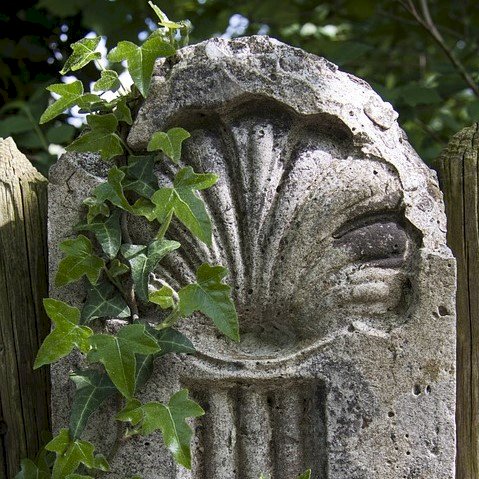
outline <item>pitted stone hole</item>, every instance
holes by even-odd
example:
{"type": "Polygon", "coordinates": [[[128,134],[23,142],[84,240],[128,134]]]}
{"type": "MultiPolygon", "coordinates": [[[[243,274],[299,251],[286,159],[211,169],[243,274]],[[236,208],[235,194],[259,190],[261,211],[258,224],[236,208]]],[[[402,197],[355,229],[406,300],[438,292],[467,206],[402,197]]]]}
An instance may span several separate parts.
{"type": "Polygon", "coordinates": [[[438,312],[439,316],[446,316],[450,314],[448,310],[445,306],[441,305],[438,308],[438,312]]]}
{"type": "Polygon", "coordinates": [[[415,396],[419,396],[421,393],[421,388],[418,384],[414,385],[413,389],[413,393],[415,396]]]}
{"type": "Polygon", "coordinates": [[[388,417],[391,418],[395,416],[395,413],[393,411],[389,411],[388,413],[388,417]]]}
{"type": "MultiPolygon", "coordinates": [[[[228,378],[200,380],[196,379],[183,380],[181,385],[190,389],[192,396],[205,410],[209,408],[210,412],[193,423],[198,435],[192,449],[193,479],[208,479],[220,477],[231,479],[257,479],[258,470],[275,479],[290,479],[296,476],[298,471],[310,468],[318,472],[320,478],[328,479],[327,412],[327,394],[324,382],[313,378],[309,379],[297,378],[252,379],[228,378]]],[[[363,426],[369,426],[369,418],[364,418],[363,426]]]]}
{"type": "Polygon", "coordinates": [[[431,386],[429,385],[427,385],[425,389],[425,392],[428,396],[431,392],[431,386]]]}

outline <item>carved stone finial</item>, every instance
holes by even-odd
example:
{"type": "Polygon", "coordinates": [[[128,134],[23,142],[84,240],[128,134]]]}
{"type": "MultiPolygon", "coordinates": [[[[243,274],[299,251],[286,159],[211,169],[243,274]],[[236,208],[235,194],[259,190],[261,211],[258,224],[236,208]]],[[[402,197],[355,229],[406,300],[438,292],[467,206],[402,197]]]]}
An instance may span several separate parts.
{"type": "MultiPolygon", "coordinates": [[[[149,399],[166,397],[179,386],[188,386],[209,413],[198,423],[193,473],[177,470],[157,438],[126,448],[121,460],[131,456],[132,465],[124,467],[127,472],[163,479],[257,479],[262,472],[276,479],[291,479],[310,466],[314,477],[333,479],[384,479],[432,477],[443,479],[454,478],[454,280],[454,261],[445,243],[445,214],[435,174],[421,162],[396,122],[397,114],[365,82],[342,72],[330,62],[263,36],[230,40],[216,39],[182,49],[175,59],[157,63],[149,98],[144,102],[129,136],[130,147],[141,152],[153,132],[181,125],[193,134],[185,144],[182,161],[198,170],[219,173],[220,183],[203,195],[214,224],[212,250],[194,242],[178,225],[173,233],[185,246],[156,272],[175,284],[184,284],[202,261],[227,265],[240,317],[243,342],[235,345],[221,338],[202,317],[181,324],[201,354],[195,358],[172,358],[158,366],[153,385],[144,394],[149,399]]],[[[79,197],[79,178],[94,178],[71,156],[63,159],[53,176],[51,220],[55,226],[62,221],[56,205],[65,203],[65,173],[81,175],[68,186],[79,197]]],[[[131,237],[143,245],[153,233],[137,223],[131,225],[131,237]]],[[[163,162],[158,171],[160,183],[170,180],[175,167],[163,162]]],[[[157,313],[153,309],[142,312],[153,321],[157,313]]]]}

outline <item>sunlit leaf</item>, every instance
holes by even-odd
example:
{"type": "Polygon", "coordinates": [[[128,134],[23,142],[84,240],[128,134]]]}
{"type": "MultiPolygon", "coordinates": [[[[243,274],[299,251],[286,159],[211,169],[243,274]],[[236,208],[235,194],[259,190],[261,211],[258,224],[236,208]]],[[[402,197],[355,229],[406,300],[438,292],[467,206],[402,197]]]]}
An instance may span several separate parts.
{"type": "Polygon", "coordinates": [[[81,464],[90,469],[96,469],[105,470],[105,463],[108,471],[108,465],[102,456],[99,462],[94,454],[95,447],[92,443],[78,439],[72,439],[68,429],[61,429],[58,435],[53,438],[45,447],[45,449],[56,453],[56,459],[52,471],[52,479],[64,479],[69,475],[74,473],[81,464]]]}
{"type": "Polygon", "coordinates": [[[93,196],[100,202],[108,201],[114,205],[120,208],[130,212],[132,211],[132,207],[125,196],[122,182],[125,177],[125,173],[116,167],[109,169],[107,181],[97,186],[93,192],[93,196]]]}
{"type": "Polygon", "coordinates": [[[93,247],[89,239],[80,234],[77,238],[65,240],[60,244],[60,248],[65,255],[59,265],[55,280],[55,286],[63,286],[73,282],[78,281],[81,277],[86,276],[89,280],[91,284],[96,284],[103,268],[105,264],[104,260],[95,255],[93,251],[93,247]]]}
{"type": "Polygon", "coordinates": [[[158,23],[159,25],[164,27],[170,30],[173,30],[181,28],[183,26],[180,24],[169,20],[166,14],[157,6],[150,1],[148,3],[154,11],[155,13],[158,17],[160,21],[158,23]]]}
{"type": "Polygon", "coordinates": [[[165,444],[172,454],[178,464],[180,464],[189,469],[191,468],[191,454],[190,445],[193,432],[187,423],[186,419],[198,417],[204,414],[203,409],[195,402],[188,398],[188,389],[183,389],[173,395],[167,405],[157,402],[151,402],[144,404],[135,399],[130,400],[122,411],[117,415],[117,419],[123,421],[130,422],[140,434],[145,435],[150,434],[159,429],[161,431],[163,438],[165,444]]]}
{"type": "Polygon", "coordinates": [[[66,110],[75,105],[80,97],[83,95],[83,85],[81,81],[77,80],[68,84],[61,83],[59,84],[54,84],[47,87],[47,90],[60,96],[55,102],[48,107],[42,115],[39,121],[40,124],[46,123],[61,114],[66,110]]]}
{"type": "Polygon", "coordinates": [[[107,219],[99,217],[99,219],[89,222],[76,225],[75,228],[78,231],[88,231],[93,233],[107,256],[112,259],[115,258],[121,245],[121,234],[120,219],[121,213],[119,210],[115,210],[107,219]]]}
{"type": "Polygon", "coordinates": [[[220,331],[235,341],[239,341],[239,330],[237,313],[233,302],[231,298],[231,287],[223,283],[222,280],[228,273],[227,269],[221,266],[211,266],[207,264],[202,264],[197,271],[197,281],[182,288],[178,293],[180,300],[180,313],[185,316],[189,316],[196,311],[199,311],[211,319],[220,331]]]}
{"type": "Polygon", "coordinates": [[[99,334],[91,336],[89,340],[92,348],[88,355],[89,362],[101,362],[104,366],[110,378],[122,395],[130,399],[135,391],[136,373],[136,354],[147,355],[157,353],[160,349],[154,337],[147,333],[144,325],[138,324],[130,324],[120,329],[116,336],[105,334],[99,334]]]}
{"type": "Polygon", "coordinates": [[[198,196],[195,191],[208,188],[216,183],[218,179],[217,175],[209,173],[205,174],[196,174],[191,167],[185,167],[179,171],[175,177],[172,188],[164,187],[155,192],[151,199],[156,206],[155,213],[156,217],[160,223],[163,223],[171,211],[188,229],[193,235],[197,237],[206,244],[210,246],[212,233],[211,221],[205,207],[204,203],[198,196]]]}
{"type": "Polygon", "coordinates": [[[157,58],[170,56],[174,54],[176,50],[170,45],[157,36],[153,36],[146,40],[141,47],[129,41],[122,41],[113,49],[108,53],[108,60],[112,62],[118,62],[127,61],[128,66],[128,70],[135,85],[144,98],[148,93],[154,65],[157,58]]]}
{"type": "Polygon", "coordinates": [[[80,326],[80,312],[78,309],[58,300],[48,298],[43,300],[44,307],[48,316],[54,325],[54,328],[44,340],[38,352],[34,365],[34,369],[56,361],[66,356],[76,347],[81,351],[86,353],[89,350],[88,339],[93,333],[91,329],[85,326],[80,326]]]}
{"type": "Polygon", "coordinates": [[[101,37],[95,37],[93,38],[84,38],[70,45],[73,51],[73,52],[66,61],[60,73],[64,76],[69,70],[75,71],[80,69],[92,61],[101,58],[101,53],[95,51],[101,41],[101,37]]]}
{"type": "Polygon", "coordinates": [[[147,149],[149,151],[154,151],[159,150],[164,152],[173,162],[178,164],[181,157],[182,144],[184,140],[190,137],[190,133],[182,128],[175,127],[170,129],[166,132],[158,131],[153,134],[148,144],[147,149]]]}
{"type": "Polygon", "coordinates": [[[113,70],[102,70],[101,73],[101,78],[94,83],[93,88],[94,91],[115,91],[119,89],[121,84],[117,72],[113,70]]]}
{"type": "Polygon", "coordinates": [[[149,301],[160,306],[162,309],[166,309],[171,308],[174,304],[174,300],[173,296],[174,292],[172,288],[168,286],[164,286],[160,288],[160,289],[149,294],[149,301]]]}
{"type": "Polygon", "coordinates": [[[102,115],[88,115],[87,122],[90,130],[80,136],[67,147],[67,151],[90,152],[99,152],[103,160],[108,160],[123,153],[123,147],[120,138],[116,132],[118,124],[118,120],[113,113],[102,115]]]}

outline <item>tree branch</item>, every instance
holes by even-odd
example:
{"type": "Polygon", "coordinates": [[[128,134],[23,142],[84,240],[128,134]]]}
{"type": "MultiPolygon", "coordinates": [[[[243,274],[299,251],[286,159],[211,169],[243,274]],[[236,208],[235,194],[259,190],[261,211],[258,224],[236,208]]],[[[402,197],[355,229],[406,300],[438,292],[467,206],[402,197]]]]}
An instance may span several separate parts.
{"type": "Polygon", "coordinates": [[[420,0],[422,15],[418,12],[413,0],[398,0],[399,2],[433,38],[446,55],[458,72],[468,86],[479,99],[479,85],[475,82],[454,52],[446,43],[434,22],[430,13],[428,2],[427,0],[420,0]]]}

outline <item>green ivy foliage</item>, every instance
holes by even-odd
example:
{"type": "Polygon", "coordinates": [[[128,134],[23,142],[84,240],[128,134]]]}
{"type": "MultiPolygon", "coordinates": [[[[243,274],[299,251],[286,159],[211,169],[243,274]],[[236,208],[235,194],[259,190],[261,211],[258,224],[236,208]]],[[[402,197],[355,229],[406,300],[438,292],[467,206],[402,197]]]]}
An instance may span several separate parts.
{"type": "MultiPolygon", "coordinates": [[[[170,186],[159,187],[154,168],[157,161],[180,162],[182,145],[191,135],[180,127],[154,134],[145,155],[133,155],[126,143],[127,130],[132,121],[131,108],[147,95],[155,59],[172,55],[176,50],[179,36],[187,31],[183,22],[172,22],[155,5],[151,5],[159,20],[159,27],[139,46],[122,40],[107,54],[111,62],[126,61],[134,84],[130,92],[122,85],[116,72],[104,69],[89,93],[85,92],[82,80],[51,85],[46,88],[58,96],[39,118],[41,124],[52,121],[74,105],[88,111],[86,131],[66,148],[70,151],[94,152],[111,165],[106,181],[95,188],[84,202],[86,209],[85,218],[73,228],[81,233],[60,243],[63,254],[55,278],[55,286],[62,287],[80,281],[87,284],[87,298],[81,309],[52,298],[44,299],[44,307],[54,327],[39,349],[34,368],[55,363],[74,351],[83,356],[88,366],[71,374],[70,378],[76,385],[68,429],[62,429],[44,448],[36,462],[25,458],[16,479],[87,479],[109,470],[109,459],[95,452],[95,446],[82,438],[89,419],[106,399],[116,396],[122,405],[115,418],[121,423],[128,423],[116,440],[117,445],[136,435],[147,435],[159,431],[177,463],[187,468],[191,467],[190,444],[193,432],[187,421],[205,414],[202,408],[189,397],[186,388],[173,394],[167,404],[154,401],[142,404],[137,393],[151,376],[155,359],[170,353],[195,354],[192,342],[173,327],[180,319],[199,312],[210,318],[220,331],[233,340],[239,341],[238,316],[230,296],[231,288],[223,281],[228,272],[220,265],[203,264],[198,269],[196,282],[185,285],[177,291],[163,279],[160,290],[150,291],[149,276],[167,255],[181,247],[179,242],[164,238],[172,221],[180,221],[192,235],[210,247],[212,240],[211,222],[204,204],[197,192],[214,186],[219,177],[211,173],[197,173],[189,166],[180,169],[170,186]],[[157,236],[148,244],[131,244],[126,223],[131,214],[157,225],[157,236]],[[150,303],[168,312],[165,321],[150,325],[139,313],[141,303],[150,303]],[[121,319],[124,323],[113,335],[90,325],[95,319],[121,319]],[[117,92],[113,100],[106,102],[98,92],[117,92]]],[[[61,73],[80,70],[99,58],[97,49],[101,38],[84,38],[72,45],[73,52],[64,65],[61,73]]]]}

